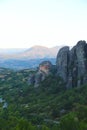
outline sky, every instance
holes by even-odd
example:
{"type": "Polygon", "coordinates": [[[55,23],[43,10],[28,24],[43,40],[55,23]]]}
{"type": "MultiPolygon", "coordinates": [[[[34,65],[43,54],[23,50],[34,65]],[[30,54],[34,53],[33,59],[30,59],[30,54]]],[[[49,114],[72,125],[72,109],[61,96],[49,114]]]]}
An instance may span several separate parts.
{"type": "Polygon", "coordinates": [[[0,48],[28,48],[35,45],[38,45],[50,47],[56,46],[67,45],[72,46],[76,44],[79,40],[83,40],[87,41],[87,0],[0,0],[0,48]]]}

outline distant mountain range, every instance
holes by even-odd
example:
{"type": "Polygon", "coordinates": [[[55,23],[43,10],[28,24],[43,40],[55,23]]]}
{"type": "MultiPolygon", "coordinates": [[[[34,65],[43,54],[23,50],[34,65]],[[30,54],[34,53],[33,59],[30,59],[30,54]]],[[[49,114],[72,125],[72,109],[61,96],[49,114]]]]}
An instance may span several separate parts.
{"type": "Polygon", "coordinates": [[[8,50],[4,49],[2,49],[4,50],[0,49],[0,58],[3,59],[39,59],[42,58],[40,59],[45,58],[56,58],[56,56],[59,50],[62,46],[57,46],[52,48],[48,48],[43,46],[34,46],[28,49],[6,49],[8,50]]]}
{"type": "Polygon", "coordinates": [[[41,46],[34,46],[28,49],[24,48],[25,49],[17,49],[19,48],[15,49],[17,48],[13,49],[14,48],[10,49],[0,49],[0,67],[13,69],[17,70],[31,68],[36,68],[41,62],[46,60],[47,62],[47,60],[51,61],[52,64],[55,64],[56,60],[56,57],[59,50],[62,46],[58,46],[51,48],[49,48],[41,46]]]}
{"type": "Polygon", "coordinates": [[[52,47],[54,48],[49,48],[41,46],[35,46],[27,50],[23,53],[20,55],[18,56],[21,57],[25,57],[26,59],[26,57],[30,59],[44,58],[56,58],[56,56],[58,52],[61,47],[60,46],[52,47]]]}

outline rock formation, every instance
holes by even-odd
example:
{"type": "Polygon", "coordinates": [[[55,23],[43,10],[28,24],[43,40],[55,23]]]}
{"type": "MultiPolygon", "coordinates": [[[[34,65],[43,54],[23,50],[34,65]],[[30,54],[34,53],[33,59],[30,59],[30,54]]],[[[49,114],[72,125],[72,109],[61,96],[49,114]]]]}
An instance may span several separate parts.
{"type": "Polygon", "coordinates": [[[43,81],[51,72],[55,77],[55,75],[61,77],[66,85],[67,88],[78,87],[87,83],[87,43],[84,41],[80,41],[75,45],[77,46],[75,46],[70,50],[68,46],[66,46],[60,49],[57,55],[56,62],[56,64],[55,68],[51,63],[52,62],[46,61],[42,62],[39,66],[38,71],[34,74],[31,75],[29,81],[29,83],[35,85],[33,86],[38,87],[41,81],[43,81]],[[52,68],[54,67],[55,69],[52,68]]]}
{"type": "Polygon", "coordinates": [[[58,75],[63,78],[63,79],[66,83],[68,75],[68,71],[69,57],[69,48],[70,47],[66,46],[62,48],[61,48],[57,56],[56,67],[57,65],[57,75],[58,75]]]}
{"type": "Polygon", "coordinates": [[[61,49],[60,50],[57,56],[56,64],[57,68],[57,75],[61,77],[64,81],[66,83],[66,87],[69,88],[79,86],[84,84],[87,83],[87,43],[84,41],[79,41],[76,46],[75,46],[70,50],[69,51],[69,47],[64,47],[61,49]]]}
{"type": "Polygon", "coordinates": [[[41,81],[43,81],[51,72],[52,65],[50,61],[43,61],[39,66],[38,70],[35,74],[31,74],[29,77],[29,82],[30,86],[32,84],[35,86],[33,87],[38,87],[41,81]]]}

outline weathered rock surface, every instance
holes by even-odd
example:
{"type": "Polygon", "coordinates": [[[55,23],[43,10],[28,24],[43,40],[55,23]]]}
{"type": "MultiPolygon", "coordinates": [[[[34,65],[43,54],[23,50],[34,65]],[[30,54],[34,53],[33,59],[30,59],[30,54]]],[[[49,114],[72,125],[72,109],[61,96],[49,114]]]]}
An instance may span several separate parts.
{"type": "Polygon", "coordinates": [[[38,87],[41,81],[43,81],[51,72],[52,65],[50,61],[43,61],[39,66],[37,73],[33,74],[29,76],[29,83],[31,86],[31,84],[35,86],[33,87],[38,87]]]}
{"type": "Polygon", "coordinates": [[[83,84],[87,83],[87,43],[84,41],[79,41],[76,46],[75,46],[70,50],[69,51],[69,47],[64,47],[61,49],[60,50],[57,56],[56,64],[57,68],[57,75],[61,77],[65,82],[66,83],[66,87],[69,88],[83,85],[83,84]]]}
{"type": "Polygon", "coordinates": [[[58,75],[63,78],[63,79],[66,83],[68,75],[68,71],[69,57],[69,48],[70,47],[66,46],[62,48],[61,48],[57,56],[56,67],[57,65],[57,75],[58,75]]]}

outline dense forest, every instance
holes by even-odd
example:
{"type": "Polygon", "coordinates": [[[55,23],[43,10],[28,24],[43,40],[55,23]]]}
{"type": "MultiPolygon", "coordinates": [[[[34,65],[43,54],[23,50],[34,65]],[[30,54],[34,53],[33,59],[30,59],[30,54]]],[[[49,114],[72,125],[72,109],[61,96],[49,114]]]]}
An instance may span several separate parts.
{"type": "Polygon", "coordinates": [[[45,80],[41,82],[40,87],[36,88],[28,83],[29,74],[34,72],[28,69],[23,70],[19,71],[15,71],[8,69],[0,68],[0,130],[87,130],[87,85],[66,90],[63,82],[61,78],[52,75],[52,74],[48,76],[45,80]],[[62,83],[61,85],[59,84],[62,83]]]}

